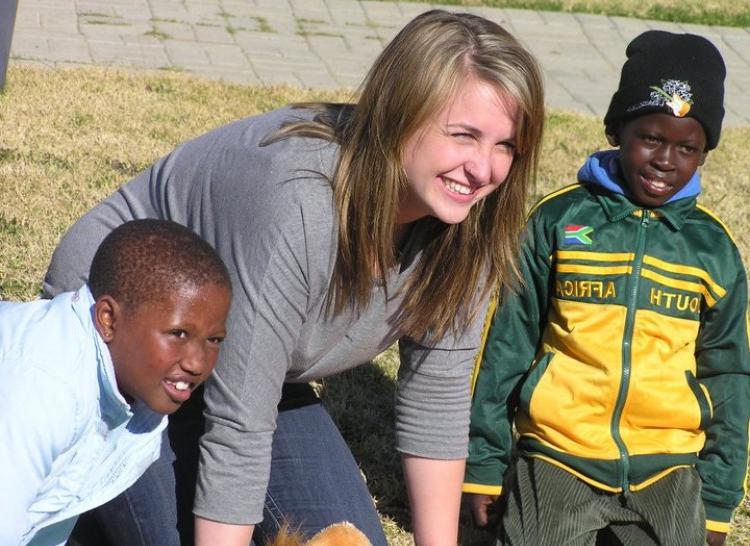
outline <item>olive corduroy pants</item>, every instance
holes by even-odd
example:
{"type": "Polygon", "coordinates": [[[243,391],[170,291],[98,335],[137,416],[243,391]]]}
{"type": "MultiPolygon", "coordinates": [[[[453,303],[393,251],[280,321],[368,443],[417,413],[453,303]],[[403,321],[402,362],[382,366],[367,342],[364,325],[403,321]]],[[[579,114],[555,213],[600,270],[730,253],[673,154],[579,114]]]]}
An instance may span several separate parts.
{"type": "Polygon", "coordinates": [[[520,457],[516,463],[514,473],[505,488],[503,515],[497,542],[497,546],[650,546],[704,546],[706,536],[704,510],[700,495],[702,482],[694,468],[679,468],[644,489],[624,495],[599,490],[558,467],[541,459],[520,457]]]}

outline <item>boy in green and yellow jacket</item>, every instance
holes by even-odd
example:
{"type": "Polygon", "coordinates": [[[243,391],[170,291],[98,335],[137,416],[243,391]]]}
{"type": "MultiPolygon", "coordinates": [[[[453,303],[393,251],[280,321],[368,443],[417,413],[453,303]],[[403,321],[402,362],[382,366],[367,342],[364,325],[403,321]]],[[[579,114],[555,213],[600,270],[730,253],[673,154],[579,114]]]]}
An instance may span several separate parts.
{"type": "Polygon", "coordinates": [[[716,47],[700,36],[649,30],[630,43],[619,86],[604,121],[607,138],[620,149],[592,154],[579,173],[579,183],[546,196],[533,210],[527,226],[522,257],[523,287],[505,293],[493,319],[474,384],[470,446],[464,487],[477,523],[486,526],[495,506],[501,508],[498,544],[557,545],[629,544],[722,545],[732,513],[744,495],[750,413],[750,353],[747,317],[747,277],[736,245],[723,223],[695,201],[700,190],[699,167],[718,142],[723,114],[724,63],[716,47]]]}

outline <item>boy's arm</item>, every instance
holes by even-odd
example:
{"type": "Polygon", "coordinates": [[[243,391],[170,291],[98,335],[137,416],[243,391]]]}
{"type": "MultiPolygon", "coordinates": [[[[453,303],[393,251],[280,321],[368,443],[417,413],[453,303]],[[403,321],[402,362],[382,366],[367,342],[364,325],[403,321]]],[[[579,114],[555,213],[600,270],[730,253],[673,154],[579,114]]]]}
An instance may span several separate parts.
{"type": "Polygon", "coordinates": [[[465,496],[474,526],[478,528],[487,529],[494,529],[500,523],[500,512],[498,509],[498,502],[499,496],[495,495],[479,494],[467,493],[465,496]]]}
{"type": "Polygon", "coordinates": [[[703,482],[702,497],[706,508],[707,530],[722,533],[728,532],[732,512],[743,498],[748,456],[748,426],[750,419],[750,352],[747,313],[748,306],[746,274],[740,263],[736,279],[726,289],[726,295],[713,306],[705,311],[697,346],[697,376],[700,384],[708,390],[713,411],[712,420],[706,431],[706,444],[701,452],[697,468],[703,482]]]}
{"type": "Polygon", "coordinates": [[[471,416],[469,453],[463,489],[467,493],[495,496],[501,494],[503,477],[510,461],[513,442],[512,422],[514,418],[517,389],[537,352],[542,334],[548,299],[551,269],[548,238],[536,214],[527,225],[520,264],[524,284],[515,290],[505,289],[498,307],[494,314],[475,375],[471,416]]]}
{"type": "Polygon", "coordinates": [[[719,532],[713,531],[708,530],[707,532],[706,541],[708,546],[723,546],[724,542],[725,542],[727,533],[723,532],[719,532]]]}

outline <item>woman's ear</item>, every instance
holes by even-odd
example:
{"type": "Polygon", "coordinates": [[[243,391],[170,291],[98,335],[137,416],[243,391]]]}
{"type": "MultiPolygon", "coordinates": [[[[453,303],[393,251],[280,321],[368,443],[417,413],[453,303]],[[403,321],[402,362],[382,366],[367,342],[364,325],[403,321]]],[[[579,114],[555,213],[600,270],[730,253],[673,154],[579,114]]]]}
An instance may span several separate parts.
{"type": "Polygon", "coordinates": [[[699,166],[703,166],[707,158],[709,152],[710,151],[706,150],[703,152],[698,164],[699,166]]]}
{"type": "Polygon", "coordinates": [[[619,147],[619,140],[616,134],[608,132],[605,132],[605,135],[608,142],[612,147],[619,147]]]}
{"type": "Polygon", "coordinates": [[[95,327],[105,343],[109,343],[113,340],[115,332],[116,324],[119,319],[121,311],[121,307],[115,299],[108,295],[104,295],[99,298],[95,302],[93,315],[95,327]]]}

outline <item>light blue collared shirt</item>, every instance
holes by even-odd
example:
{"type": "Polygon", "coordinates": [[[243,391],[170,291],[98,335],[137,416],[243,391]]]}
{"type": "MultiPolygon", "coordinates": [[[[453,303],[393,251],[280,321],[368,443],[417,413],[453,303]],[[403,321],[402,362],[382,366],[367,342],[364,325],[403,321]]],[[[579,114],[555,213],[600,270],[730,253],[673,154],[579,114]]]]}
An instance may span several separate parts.
{"type": "Polygon", "coordinates": [[[130,486],[159,455],[161,432],[166,425],[166,419],[139,402],[129,405],[118,391],[112,362],[107,347],[95,329],[92,318],[93,298],[86,285],[75,292],[66,292],[51,300],[39,300],[26,303],[0,302],[0,439],[0,480],[3,490],[0,500],[0,545],[48,546],[65,544],[79,514],[110,500],[130,486]]]}

